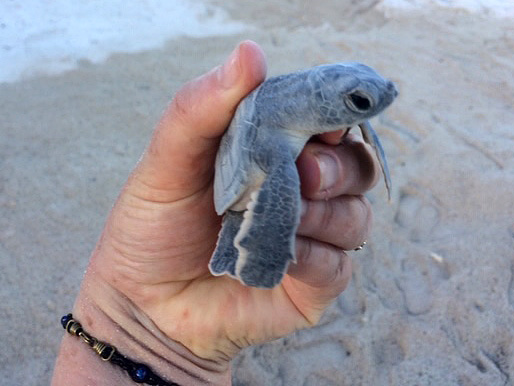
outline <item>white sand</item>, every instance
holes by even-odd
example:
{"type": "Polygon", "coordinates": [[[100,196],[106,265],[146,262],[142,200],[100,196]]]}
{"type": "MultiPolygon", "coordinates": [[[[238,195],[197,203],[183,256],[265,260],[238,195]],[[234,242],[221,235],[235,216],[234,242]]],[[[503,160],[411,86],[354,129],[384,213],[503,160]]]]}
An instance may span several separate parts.
{"type": "Polygon", "coordinates": [[[514,2],[507,0],[382,0],[377,9],[393,11],[398,10],[419,10],[425,13],[431,12],[433,8],[445,8],[449,10],[467,11],[473,13],[504,18],[510,18],[514,17],[514,2]]]}
{"type": "Polygon", "coordinates": [[[9,82],[45,74],[57,74],[77,67],[80,61],[89,61],[93,63],[100,63],[113,53],[121,52],[128,53],[151,49],[160,48],[167,40],[181,36],[203,37],[241,32],[246,27],[237,21],[228,20],[223,10],[197,1],[171,0],[160,0],[130,1],[122,0],[75,2],[64,0],[25,0],[19,1],[0,2],[0,64],[0,82],[9,82]]]}
{"type": "Polygon", "coordinates": [[[252,38],[261,44],[267,53],[272,75],[324,62],[359,60],[371,65],[398,83],[401,94],[395,105],[375,122],[388,155],[393,181],[393,203],[388,206],[382,183],[370,195],[375,211],[375,226],[367,248],[353,254],[355,270],[352,284],[327,313],[321,326],[297,333],[279,341],[245,350],[233,365],[235,385],[506,385],[514,381],[514,19],[459,8],[439,7],[406,11],[397,8],[386,10],[374,0],[362,0],[358,8],[349,1],[292,1],[280,7],[270,0],[242,4],[236,0],[211,2],[224,8],[233,19],[256,27],[238,35],[170,40],[163,48],[132,54],[115,54],[103,63],[76,61],[77,69],[57,76],[36,78],[0,85],[0,337],[0,378],[5,385],[47,385],[62,332],[57,320],[71,307],[91,251],[115,196],[140,154],[163,107],[180,84],[219,63],[239,39],[252,38]]]}

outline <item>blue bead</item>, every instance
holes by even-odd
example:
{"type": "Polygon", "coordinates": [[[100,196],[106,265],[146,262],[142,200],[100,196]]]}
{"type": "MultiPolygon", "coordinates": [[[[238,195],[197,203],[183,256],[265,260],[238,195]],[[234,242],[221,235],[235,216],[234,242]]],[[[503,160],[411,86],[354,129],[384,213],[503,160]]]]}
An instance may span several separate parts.
{"type": "Polygon", "coordinates": [[[61,325],[64,327],[62,328],[66,328],[67,323],[72,319],[72,315],[71,313],[66,315],[61,318],[61,325]]]}
{"type": "Polygon", "coordinates": [[[144,381],[146,378],[148,374],[149,368],[144,365],[138,365],[134,372],[134,376],[135,380],[140,381],[144,381]]]}

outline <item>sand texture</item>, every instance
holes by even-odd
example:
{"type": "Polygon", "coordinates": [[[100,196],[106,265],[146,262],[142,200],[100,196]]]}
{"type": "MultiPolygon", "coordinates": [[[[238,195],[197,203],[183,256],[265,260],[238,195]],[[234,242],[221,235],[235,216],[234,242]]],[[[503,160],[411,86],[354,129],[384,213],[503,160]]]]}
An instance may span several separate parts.
{"type": "Polygon", "coordinates": [[[436,9],[428,13],[384,12],[374,0],[358,1],[288,1],[280,8],[275,1],[243,2],[215,1],[235,19],[252,26],[243,34],[208,38],[181,38],[168,42],[164,48],[136,54],[116,54],[98,66],[82,61],[80,68],[58,76],[37,78],[0,86],[0,342],[0,383],[4,385],[48,385],[62,330],[57,321],[72,305],[90,254],[117,193],[148,141],[152,128],[166,104],[181,84],[218,64],[239,40],[250,38],[261,44],[266,52],[271,76],[326,62],[357,61],[367,63],[397,83],[401,94],[393,106],[373,122],[387,153],[393,181],[393,202],[388,205],[383,182],[368,195],[374,206],[375,224],[366,249],[353,253],[355,270],[350,288],[330,307],[320,325],[271,343],[247,349],[233,362],[234,385],[514,385],[514,19],[493,19],[463,11],[436,9]]]}

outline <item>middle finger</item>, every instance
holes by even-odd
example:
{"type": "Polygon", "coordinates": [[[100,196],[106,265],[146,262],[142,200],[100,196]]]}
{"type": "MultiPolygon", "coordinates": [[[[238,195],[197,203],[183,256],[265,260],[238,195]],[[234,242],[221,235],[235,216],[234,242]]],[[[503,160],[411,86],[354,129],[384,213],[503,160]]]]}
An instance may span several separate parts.
{"type": "Polygon", "coordinates": [[[346,195],[327,200],[312,201],[308,200],[302,200],[302,218],[296,234],[334,245],[345,250],[351,250],[356,248],[366,240],[372,225],[372,213],[369,201],[363,196],[346,196],[346,195]]]}

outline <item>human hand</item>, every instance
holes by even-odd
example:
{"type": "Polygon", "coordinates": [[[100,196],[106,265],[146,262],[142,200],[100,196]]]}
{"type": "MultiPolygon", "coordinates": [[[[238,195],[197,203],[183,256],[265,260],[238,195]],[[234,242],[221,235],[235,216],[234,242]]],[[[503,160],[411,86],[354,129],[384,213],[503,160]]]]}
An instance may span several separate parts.
{"type": "MultiPolygon", "coordinates": [[[[307,145],[297,161],[302,187],[303,213],[296,240],[296,263],[291,263],[287,274],[280,285],[272,289],[245,287],[238,281],[226,276],[216,277],[209,274],[208,263],[216,244],[221,221],[214,211],[213,190],[214,162],[220,138],[227,127],[238,103],[265,78],[266,67],[263,54],[255,43],[245,42],[238,46],[226,63],[185,85],[176,95],[157,127],[150,144],[117,200],[93,255],[74,309],[74,315],[91,334],[112,344],[127,355],[132,354],[164,374],[166,358],[186,358],[192,365],[184,365],[190,372],[219,373],[218,379],[227,379],[228,364],[241,348],[281,337],[298,329],[315,325],[325,309],[345,288],[351,276],[351,262],[345,251],[359,246],[365,239],[371,224],[370,204],[362,195],[376,183],[378,166],[369,146],[353,135],[343,137],[342,131],[321,135],[307,145]]],[[[59,358],[56,374],[64,359],[59,358]]]]}

